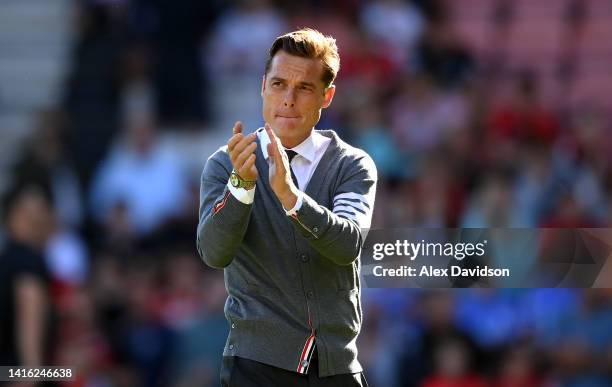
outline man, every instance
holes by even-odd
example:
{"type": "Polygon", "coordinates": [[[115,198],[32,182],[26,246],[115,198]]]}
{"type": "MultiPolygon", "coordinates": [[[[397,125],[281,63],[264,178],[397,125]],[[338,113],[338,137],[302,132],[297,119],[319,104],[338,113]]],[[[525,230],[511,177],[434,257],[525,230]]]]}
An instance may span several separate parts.
{"type": "Polygon", "coordinates": [[[181,214],[187,193],[188,184],[178,155],[163,148],[160,143],[155,118],[147,112],[136,111],[126,113],[124,125],[124,136],[115,145],[107,157],[101,164],[93,181],[91,189],[91,207],[95,220],[107,228],[111,228],[113,222],[118,218],[125,218],[125,230],[137,239],[153,234],[168,221],[181,214]]]}
{"type": "Polygon", "coordinates": [[[360,301],[359,258],[366,230],[370,225],[375,193],[376,169],[372,159],[364,152],[345,143],[332,130],[314,130],[322,110],[331,104],[335,91],[334,80],[339,68],[339,59],[335,40],[311,29],[303,29],[278,37],[271,47],[262,82],[263,114],[266,124],[254,133],[243,135],[241,122],[236,123],[228,143],[208,159],[202,175],[197,248],[204,261],[212,267],[223,268],[229,297],[226,302],[225,313],[231,327],[225,348],[221,379],[223,386],[367,386],[357,357],[356,339],[360,330],[362,317],[360,301]]]}
{"type": "MultiPolygon", "coordinates": [[[[33,367],[48,365],[51,335],[49,331],[50,325],[49,275],[42,254],[46,241],[50,233],[52,218],[50,192],[38,183],[17,183],[3,196],[2,213],[6,235],[6,243],[0,257],[0,365],[33,367]]],[[[29,382],[23,386],[36,384],[29,382]]]]}

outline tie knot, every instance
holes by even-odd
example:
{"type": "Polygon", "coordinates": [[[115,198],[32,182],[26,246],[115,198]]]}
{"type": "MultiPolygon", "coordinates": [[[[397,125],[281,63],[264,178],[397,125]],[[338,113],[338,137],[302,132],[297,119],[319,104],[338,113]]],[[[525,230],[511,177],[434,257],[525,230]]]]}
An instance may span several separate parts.
{"type": "Polygon", "coordinates": [[[289,149],[285,149],[285,151],[288,157],[290,163],[297,154],[297,152],[289,149]]]}

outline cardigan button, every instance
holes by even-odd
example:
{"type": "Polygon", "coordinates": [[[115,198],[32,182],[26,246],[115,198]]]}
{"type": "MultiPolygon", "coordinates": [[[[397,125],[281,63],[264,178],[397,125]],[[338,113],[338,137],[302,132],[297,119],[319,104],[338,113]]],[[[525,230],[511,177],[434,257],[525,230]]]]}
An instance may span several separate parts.
{"type": "Polygon", "coordinates": [[[314,233],[315,233],[319,232],[319,228],[316,226],[314,226],[313,229],[312,229],[314,233]]]}
{"type": "Polygon", "coordinates": [[[300,259],[301,257],[301,261],[305,263],[309,261],[309,257],[305,254],[301,254],[300,259]]]}
{"type": "Polygon", "coordinates": [[[307,293],[307,297],[310,299],[312,299],[314,297],[314,293],[312,291],[308,291],[307,293]]]}

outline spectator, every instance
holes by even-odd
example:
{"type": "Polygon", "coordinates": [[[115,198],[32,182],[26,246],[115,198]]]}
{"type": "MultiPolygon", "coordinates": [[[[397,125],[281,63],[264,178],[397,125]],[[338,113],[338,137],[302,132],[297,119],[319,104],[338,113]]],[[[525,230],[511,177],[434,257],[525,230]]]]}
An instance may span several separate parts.
{"type": "Polygon", "coordinates": [[[116,133],[116,129],[119,115],[119,65],[122,48],[124,27],[122,11],[125,2],[79,2],[75,19],[76,40],[73,51],[72,69],[68,74],[66,87],[65,106],[70,118],[71,127],[70,134],[70,144],[75,151],[75,161],[82,184],[88,182],[95,167],[103,156],[116,133]]]}
{"type": "Polygon", "coordinates": [[[447,341],[441,343],[435,350],[435,368],[434,373],[425,380],[421,387],[453,387],[457,386],[466,387],[485,387],[488,385],[485,379],[476,374],[470,372],[469,370],[471,359],[468,350],[463,343],[454,341],[447,341]]]}
{"type": "Polygon", "coordinates": [[[16,165],[15,172],[19,179],[32,179],[44,182],[51,188],[55,213],[52,230],[45,248],[45,254],[48,267],[52,276],[54,296],[58,296],[70,287],[84,282],[87,271],[88,262],[87,249],[84,242],[76,232],[83,222],[85,215],[83,209],[80,186],[76,171],[71,162],[69,152],[66,148],[66,117],[63,111],[57,110],[47,110],[39,114],[35,135],[21,160],[16,165]]]}
{"type": "Polygon", "coordinates": [[[568,314],[562,321],[554,344],[548,348],[549,354],[557,371],[560,375],[562,387],[585,386],[604,386],[612,384],[612,379],[608,373],[612,366],[609,355],[612,348],[612,332],[609,328],[612,323],[612,298],[609,291],[605,289],[591,289],[584,293],[584,299],[581,312],[573,314],[568,314]]]}
{"type": "Polygon", "coordinates": [[[392,100],[388,114],[390,115],[392,131],[397,142],[405,151],[421,153],[433,149],[453,134],[454,130],[465,126],[468,117],[467,102],[462,95],[443,91],[436,86],[431,77],[420,74],[412,78],[405,79],[401,86],[400,92],[392,100]]]}
{"type": "Polygon", "coordinates": [[[33,367],[51,364],[52,315],[52,301],[49,297],[49,274],[42,253],[50,231],[50,225],[53,215],[49,190],[38,182],[17,182],[5,195],[2,208],[3,222],[6,229],[7,242],[0,257],[0,317],[0,365],[33,367]]]}
{"type": "Polygon", "coordinates": [[[84,216],[81,193],[78,177],[71,158],[71,154],[66,141],[67,117],[65,111],[52,109],[39,112],[36,118],[36,125],[33,137],[27,145],[22,157],[16,164],[14,170],[20,179],[32,179],[46,182],[52,190],[55,211],[58,222],[63,226],[72,229],[81,226],[84,216]]]}
{"type": "Polygon", "coordinates": [[[151,233],[171,218],[181,215],[188,195],[188,180],[182,168],[182,161],[176,153],[169,149],[162,148],[156,133],[156,124],[152,117],[140,114],[135,114],[127,117],[124,136],[117,144],[101,166],[92,185],[91,206],[94,217],[102,226],[113,221],[112,214],[123,213],[120,209],[125,208],[125,221],[131,233],[137,237],[141,237],[151,233]]]}
{"type": "Polygon", "coordinates": [[[519,218],[520,214],[512,210],[515,206],[515,202],[512,179],[507,173],[499,172],[493,172],[485,177],[479,187],[472,194],[465,212],[461,221],[461,226],[469,228],[504,227],[521,227],[527,224],[527,220],[519,218]]]}
{"type": "Polygon", "coordinates": [[[475,65],[473,56],[458,37],[458,33],[453,28],[446,17],[442,17],[430,23],[427,27],[423,38],[417,48],[418,64],[419,69],[433,78],[440,87],[447,88],[452,88],[463,85],[470,80],[475,71],[475,65]]]}
{"type": "Polygon", "coordinates": [[[217,15],[217,8],[222,2],[216,1],[176,0],[171,2],[155,0],[129,0],[130,10],[129,31],[139,40],[149,43],[151,49],[149,57],[152,63],[151,70],[151,77],[155,87],[153,93],[155,97],[153,101],[159,118],[164,124],[179,125],[199,124],[208,119],[209,94],[207,73],[203,73],[199,61],[199,44],[204,34],[208,33],[217,15]]]}
{"type": "Polygon", "coordinates": [[[401,386],[421,386],[423,382],[432,386],[445,386],[449,379],[472,380],[472,370],[475,370],[480,358],[480,351],[475,341],[467,334],[459,328],[455,321],[455,298],[451,293],[443,291],[430,291],[423,294],[420,300],[420,307],[422,330],[417,343],[405,342],[405,355],[399,358],[398,369],[401,386]],[[412,348],[417,345],[418,351],[412,348]]]}
{"type": "Polygon", "coordinates": [[[523,347],[516,347],[507,351],[501,362],[501,368],[497,378],[493,381],[493,385],[499,387],[543,387],[551,384],[543,378],[538,375],[536,368],[538,363],[534,355],[529,348],[523,347]]]}
{"type": "Polygon", "coordinates": [[[237,0],[232,8],[220,17],[211,34],[206,53],[203,59],[211,76],[211,86],[215,97],[215,105],[211,110],[217,113],[214,123],[220,128],[232,127],[235,119],[240,119],[249,131],[262,126],[260,100],[262,64],[266,60],[269,42],[283,33],[287,26],[285,19],[271,5],[269,0],[237,0]]]}
{"type": "Polygon", "coordinates": [[[423,16],[418,8],[411,2],[400,0],[376,0],[378,1],[368,2],[362,7],[360,17],[362,25],[366,32],[372,36],[376,41],[378,47],[383,46],[390,46],[386,51],[391,55],[394,61],[402,67],[408,67],[408,61],[412,58],[414,48],[424,29],[425,24],[423,16]]]}
{"type": "Polygon", "coordinates": [[[558,118],[545,106],[540,101],[538,78],[536,73],[525,71],[519,75],[511,101],[500,106],[494,107],[487,121],[487,127],[490,135],[494,137],[529,144],[550,144],[557,138],[559,130],[558,118]]]}

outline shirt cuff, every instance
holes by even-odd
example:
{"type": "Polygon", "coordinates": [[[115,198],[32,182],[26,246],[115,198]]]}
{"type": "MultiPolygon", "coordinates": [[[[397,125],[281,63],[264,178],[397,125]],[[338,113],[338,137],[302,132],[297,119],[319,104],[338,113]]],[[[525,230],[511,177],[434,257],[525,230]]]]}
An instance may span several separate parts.
{"type": "Polygon", "coordinates": [[[297,193],[297,198],[296,203],[292,209],[288,210],[287,210],[283,207],[287,216],[291,216],[296,215],[300,208],[301,208],[303,201],[303,194],[300,190],[297,193]]]}
{"type": "Polygon", "coordinates": [[[235,188],[228,180],[227,186],[232,195],[239,201],[245,204],[252,204],[254,200],[255,191],[255,187],[249,190],[242,188],[235,188]]]}

